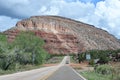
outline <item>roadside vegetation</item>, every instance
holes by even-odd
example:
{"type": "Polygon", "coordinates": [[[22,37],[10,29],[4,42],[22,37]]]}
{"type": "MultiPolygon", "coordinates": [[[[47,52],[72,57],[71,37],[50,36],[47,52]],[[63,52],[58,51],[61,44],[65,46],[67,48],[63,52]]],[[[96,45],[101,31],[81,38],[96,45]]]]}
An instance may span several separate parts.
{"type": "Polygon", "coordinates": [[[61,62],[64,57],[65,56],[55,56],[51,55],[53,56],[48,60],[44,63],[47,64],[57,64],[61,62]]]}
{"type": "Polygon", "coordinates": [[[36,69],[36,66],[40,67],[41,64],[45,63],[46,60],[50,59],[51,55],[46,52],[43,48],[44,44],[44,41],[38,37],[33,34],[35,33],[31,32],[20,32],[19,36],[18,34],[17,36],[13,42],[8,43],[6,35],[5,35],[1,33],[0,36],[0,74],[5,74],[10,72],[10,73],[14,72],[21,71],[28,69],[32,69],[34,66],[36,69]]]}
{"type": "Polygon", "coordinates": [[[90,64],[86,67],[91,67],[91,66],[95,69],[93,70],[86,70],[80,71],[80,69],[76,69],[77,71],[87,79],[90,80],[120,80],[120,49],[116,50],[92,50],[81,53],[77,54],[79,55],[75,55],[74,54],[73,59],[79,63],[81,63],[81,64],[85,62],[87,62],[90,64]],[[90,55],[90,59],[88,60],[86,60],[86,55],[88,54],[90,55]]]}
{"type": "Polygon", "coordinates": [[[92,63],[94,66],[94,62],[97,58],[98,62],[98,63],[103,64],[107,63],[111,61],[116,62],[120,62],[120,49],[116,49],[118,50],[91,50],[81,53],[80,52],[77,56],[73,56],[78,58],[77,59],[79,63],[85,61],[86,60],[86,56],[88,53],[91,57],[90,62],[91,65],[92,63]]]}
{"type": "Polygon", "coordinates": [[[79,73],[86,78],[88,80],[110,80],[110,75],[104,75],[96,73],[93,71],[86,71],[79,73]]]}
{"type": "Polygon", "coordinates": [[[101,65],[97,66],[95,70],[93,71],[83,71],[79,73],[84,76],[86,79],[91,80],[120,80],[120,63],[119,66],[114,65],[114,66],[109,65],[105,64],[106,65],[101,65]]]}

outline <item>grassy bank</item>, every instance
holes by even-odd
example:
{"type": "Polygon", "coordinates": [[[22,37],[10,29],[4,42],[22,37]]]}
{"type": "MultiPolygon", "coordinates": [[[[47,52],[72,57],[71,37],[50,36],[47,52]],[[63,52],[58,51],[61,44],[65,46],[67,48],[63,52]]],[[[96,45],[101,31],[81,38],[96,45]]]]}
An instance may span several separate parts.
{"type": "MultiPolygon", "coordinates": [[[[100,65],[95,68],[95,70],[90,71],[86,71],[78,72],[87,79],[90,80],[120,80],[120,63],[118,62],[116,63],[111,65],[111,64],[100,65]]],[[[79,71],[79,70],[78,69],[78,71],[79,71]]]]}
{"type": "Polygon", "coordinates": [[[99,74],[93,71],[86,71],[79,73],[87,79],[90,80],[111,80],[111,76],[113,75],[105,75],[99,74]]]}

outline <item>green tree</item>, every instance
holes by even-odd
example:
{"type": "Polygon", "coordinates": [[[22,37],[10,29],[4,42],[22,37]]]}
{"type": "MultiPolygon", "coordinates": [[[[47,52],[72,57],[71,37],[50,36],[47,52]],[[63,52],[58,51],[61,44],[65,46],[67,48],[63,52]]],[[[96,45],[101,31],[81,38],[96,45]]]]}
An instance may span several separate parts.
{"type": "Polygon", "coordinates": [[[0,54],[4,53],[5,51],[5,49],[7,44],[7,40],[6,35],[5,35],[1,33],[0,34],[0,54]]]}
{"type": "Polygon", "coordinates": [[[10,57],[11,55],[9,55],[9,52],[11,52],[9,51],[9,47],[7,42],[7,38],[5,34],[2,33],[0,33],[0,68],[4,70],[7,70],[8,68],[11,64],[12,61],[11,60],[13,59],[10,57]],[[9,56],[8,55],[9,55],[9,56]]]}
{"type": "Polygon", "coordinates": [[[33,32],[21,32],[16,38],[14,42],[13,43],[16,50],[16,54],[22,55],[21,56],[23,58],[19,59],[24,62],[23,60],[26,60],[24,58],[31,56],[31,57],[29,61],[30,62],[31,60],[32,64],[42,64],[45,59],[47,55],[47,52],[43,49],[44,41],[38,37],[36,36],[35,35],[33,32]],[[26,56],[22,56],[25,54],[28,54],[28,56],[24,57],[26,56]]]}

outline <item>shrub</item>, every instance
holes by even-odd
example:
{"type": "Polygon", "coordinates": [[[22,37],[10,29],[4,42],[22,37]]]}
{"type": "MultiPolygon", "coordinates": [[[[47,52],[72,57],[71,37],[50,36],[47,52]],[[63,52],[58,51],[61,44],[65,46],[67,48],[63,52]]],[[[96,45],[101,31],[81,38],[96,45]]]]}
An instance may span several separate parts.
{"type": "Polygon", "coordinates": [[[78,59],[79,63],[84,61],[85,59],[85,54],[81,53],[82,54],[78,54],[78,59]]]}
{"type": "Polygon", "coordinates": [[[5,58],[0,59],[0,68],[4,70],[11,69],[15,68],[14,67],[13,65],[15,61],[15,59],[14,55],[8,55],[4,57],[5,58]],[[11,68],[9,68],[10,66],[11,68]],[[12,66],[13,67],[11,67],[11,66],[12,66]]]}
{"type": "Polygon", "coordinates": [[[98,63],[103,64],[105,64],[109,62],[109,58],[103,55],[104,56],[101,56],[98,62],[98,63]]]}
{"type": "Polygon", "coordinates": [[[98,73],[105,75],[112,74],[113,68],[111,66],[107,65],[100,65],[96,67],[95,71],[98,73]]]}
{"type": "Polygon", "coordinates": [[[95,59],[91,59],[89,62],[89,66],[90,65],[94,66],[95,65],[94,60],[95,59]]]}
{"type": "Polygon", "coordinates": [[[112,80],[120,80],[120,65],[116,66],[115,66],[113,70],[112,76],[112,80]]]}

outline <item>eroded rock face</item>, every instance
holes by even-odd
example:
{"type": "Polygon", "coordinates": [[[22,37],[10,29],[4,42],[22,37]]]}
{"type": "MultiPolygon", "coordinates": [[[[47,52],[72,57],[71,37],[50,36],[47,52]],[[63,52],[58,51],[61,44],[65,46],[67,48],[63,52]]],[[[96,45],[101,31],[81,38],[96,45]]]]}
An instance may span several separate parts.
{"type": "Polygon", "coordinates": [[[116,38],[105,31],[94,27],[95,26],[90,25],[80,22],[70,19],[57,16],[35,16],[28,19],[23,20],[18,22],[15,27],[5,32],[8,36],[8,40],[10,41],[14,40],[15,36],[21,31],[31,31],[35,32],[36,36],[43,38],[46,43],[45,48],[49,53],[56,54],[77,53],[83,51],[94,49],[104,50],[105,49],[116,49],[120,48],[120,44],[116,38]]]}
{"type": "Polygon", "coordinates": [[[78,41],[77,37],[71,34],[65,34],[59,33],[53,34],[55,33],[49,33],[41,31],[37,31],[35,32],[37,36],[41,37],[45,40],[46,44],[45,47],[47,50],[48,51],[50,52],[48,53],[57,53],[55,54],[62,53],[77,53],[78,51],[78,46],[77,48],[78,42],[78,41]]]}
{"type": "Polygon", "coordinates": [[[7,36],[8,40],[8,42],[12,42],[18,34],[20,31],[15,28],[12,28],[4,32],[7,36]]]}

